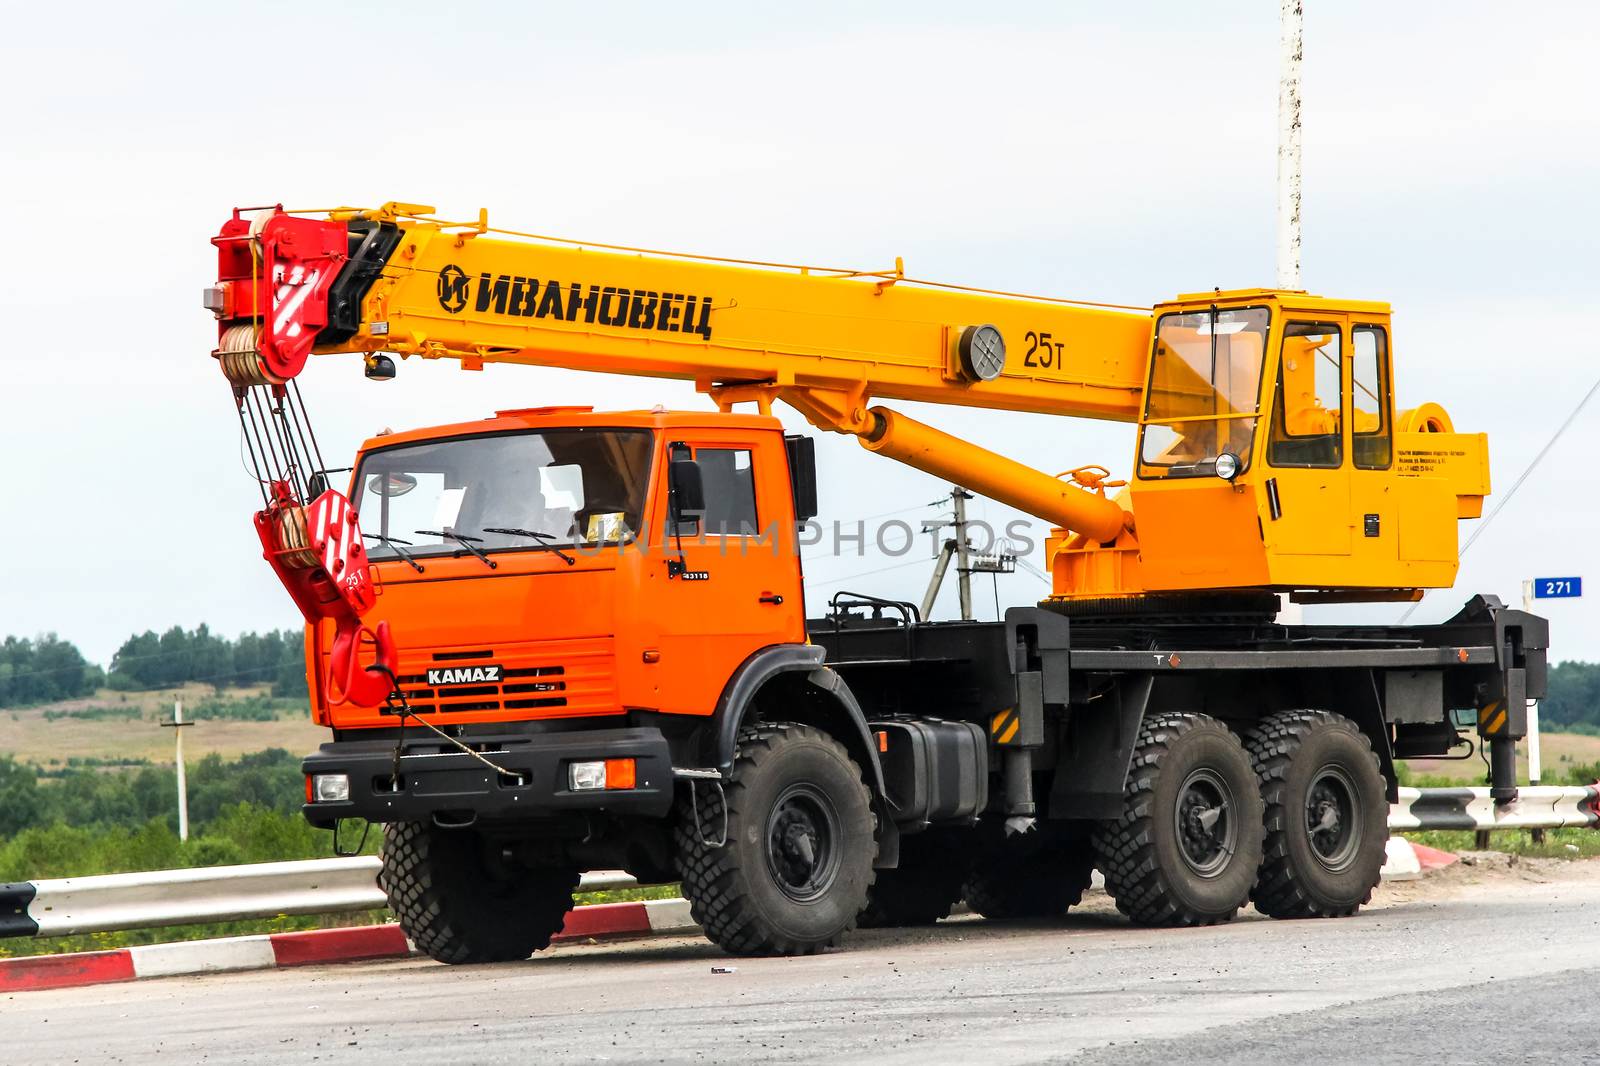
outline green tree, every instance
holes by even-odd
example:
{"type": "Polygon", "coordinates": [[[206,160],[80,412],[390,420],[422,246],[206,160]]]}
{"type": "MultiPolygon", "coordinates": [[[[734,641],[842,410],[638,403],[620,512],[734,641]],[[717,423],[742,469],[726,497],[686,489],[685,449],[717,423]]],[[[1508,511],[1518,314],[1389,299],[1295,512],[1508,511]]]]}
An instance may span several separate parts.
{"type": "Polygon", "coordinates": [[[10,755],[0,755],[0,838],[11,836],[33,824],[39,817],[41,805],[36,777],[31,768],[16,763],[10,755]]]}
{"type": "Polygon", "coordinates": [[[1600,727],[1600,664],[1574,661],[1567,661],[1550,668],[1547,693],[1540,706],[1541,725],[1548,729],[1559,729],[1580,724],[1600,727]]]}

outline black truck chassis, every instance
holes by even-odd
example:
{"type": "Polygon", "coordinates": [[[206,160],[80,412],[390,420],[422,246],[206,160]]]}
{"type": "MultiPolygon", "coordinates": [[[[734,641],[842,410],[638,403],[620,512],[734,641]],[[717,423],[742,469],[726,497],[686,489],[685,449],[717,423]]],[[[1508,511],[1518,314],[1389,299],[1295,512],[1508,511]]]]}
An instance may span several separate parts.
{"type": "MultiPolygon", "coordinates": [[[[1505,607],[1493,596],[1476,596],[1455,617],[1434,626],[1284,626],[1260,617],[1073,618],[1045,607],[1011,608],[1001,622],[919,622],[911,605],[845,594],[830,617],[812,624],[811,639],[826,648],[826,661],[847,683],[874,729],[893,722],[933,719],[981,725],[988,739],[988,760],[1003,794],[979,800],[990,813],[1073,820],[1115,818],[1121,809],[1130,759],[1142,720],[1170,710],[1207,714],[1243,735],[1257,721],[1287,709],[1334,711],[1357,724],[1377,752],[1392,802],[1396,799],[1395,759],[1432,756],[1470,757],[1474,743],[1466,727],[1488,751],[1494,798],[1505,801],[1515,796],[1515,742],[1526,733],[1526,702],[1545,693],[1548,627],[1545,619],[1505,607]]],[[[887,763],[883,769],[893,803],[911,816],[903,831],[940,818],[921,797],[894,794],[897,784],[921,777],[887,763]]]]}

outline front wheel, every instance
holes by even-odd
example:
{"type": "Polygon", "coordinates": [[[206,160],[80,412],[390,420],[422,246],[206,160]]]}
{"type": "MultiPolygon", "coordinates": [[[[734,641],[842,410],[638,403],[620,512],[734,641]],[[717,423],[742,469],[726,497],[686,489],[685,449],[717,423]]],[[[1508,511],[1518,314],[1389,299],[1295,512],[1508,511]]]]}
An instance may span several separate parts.
{"type": "Polygon", "coordinates": [[[561,931],[581,875],[572,867],[524,868],[493,861],[495,844],[469,829],[443,829],[428,823],[409,822],[386,825],[378,880],[403,931],[424,952],[438,961],[455,964],[521,960],[548,946],[553,935],[561,931]]]}
{"type": "Polygon", "coordinates": [[[875,819],[860,771],[841,744],[816,728],[792,723],[774,723],[741,730],[734,768],[726,786],[701,781],[681,793],[675,834],[683,889],[693,916],[713,942],[734,955],[805,955],[838,945],[866,904],[876,858],[875,819]]]}
{"type": "Polygon", "coordinates": [[[1262,864],[1251,897],[1258,911],[1276,918],[1341,917],[1351,915],[1370,899],[1385,859],[1388,805],[1384,779],[1368,739],[1350,719],[1327,711],[1299,710],[1278,713],[1262,721],[1247,740],[1265,804],[1266,837],[1262,864]]]}
{"type": "Polygon", "coordinates": [[[1147,719],[1141,726],[1125,784],[1123,813],[1119,818],[1099,823],[1092,838],[1109,893],[1120,910],[1139,924],[1177,926],[1207,925],[1230,920],[1247,901],[1262,856],[1262,801],[1250,760],[1238,738],[1224,724],[1208,716],[1190,713],[1163,713],[1147,719]]]}

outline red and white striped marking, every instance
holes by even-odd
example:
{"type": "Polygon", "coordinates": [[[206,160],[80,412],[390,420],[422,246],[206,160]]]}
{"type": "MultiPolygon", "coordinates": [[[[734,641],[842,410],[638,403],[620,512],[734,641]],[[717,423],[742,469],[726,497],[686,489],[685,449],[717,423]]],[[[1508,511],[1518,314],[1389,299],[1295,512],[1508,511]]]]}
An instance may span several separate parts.
{"type": "MultiPolygon", "coordinates": [[[[408,956],[412,946],[396,924],[261,935],[133,947],[118,950],[0,960],[0,992],[52,989],[150,978],[349,962],[408,956]]],[[[603,937],[626,937],[695,930],[686,900],[674,899],[578,907],[568,915],[564,931],[554,939],[558,942],[603,937]]]]}

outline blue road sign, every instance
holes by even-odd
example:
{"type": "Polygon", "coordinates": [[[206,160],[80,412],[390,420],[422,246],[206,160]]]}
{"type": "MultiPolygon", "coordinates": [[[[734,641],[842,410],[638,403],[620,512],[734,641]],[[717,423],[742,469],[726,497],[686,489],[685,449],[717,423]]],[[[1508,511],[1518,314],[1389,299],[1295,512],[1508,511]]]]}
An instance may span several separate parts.
{"type": "Polygon", "coordinates": [[[1582,577],[1540,577],[1533,579],[1534,598],[1541,599],[1582,597],[1582,577]]]}

